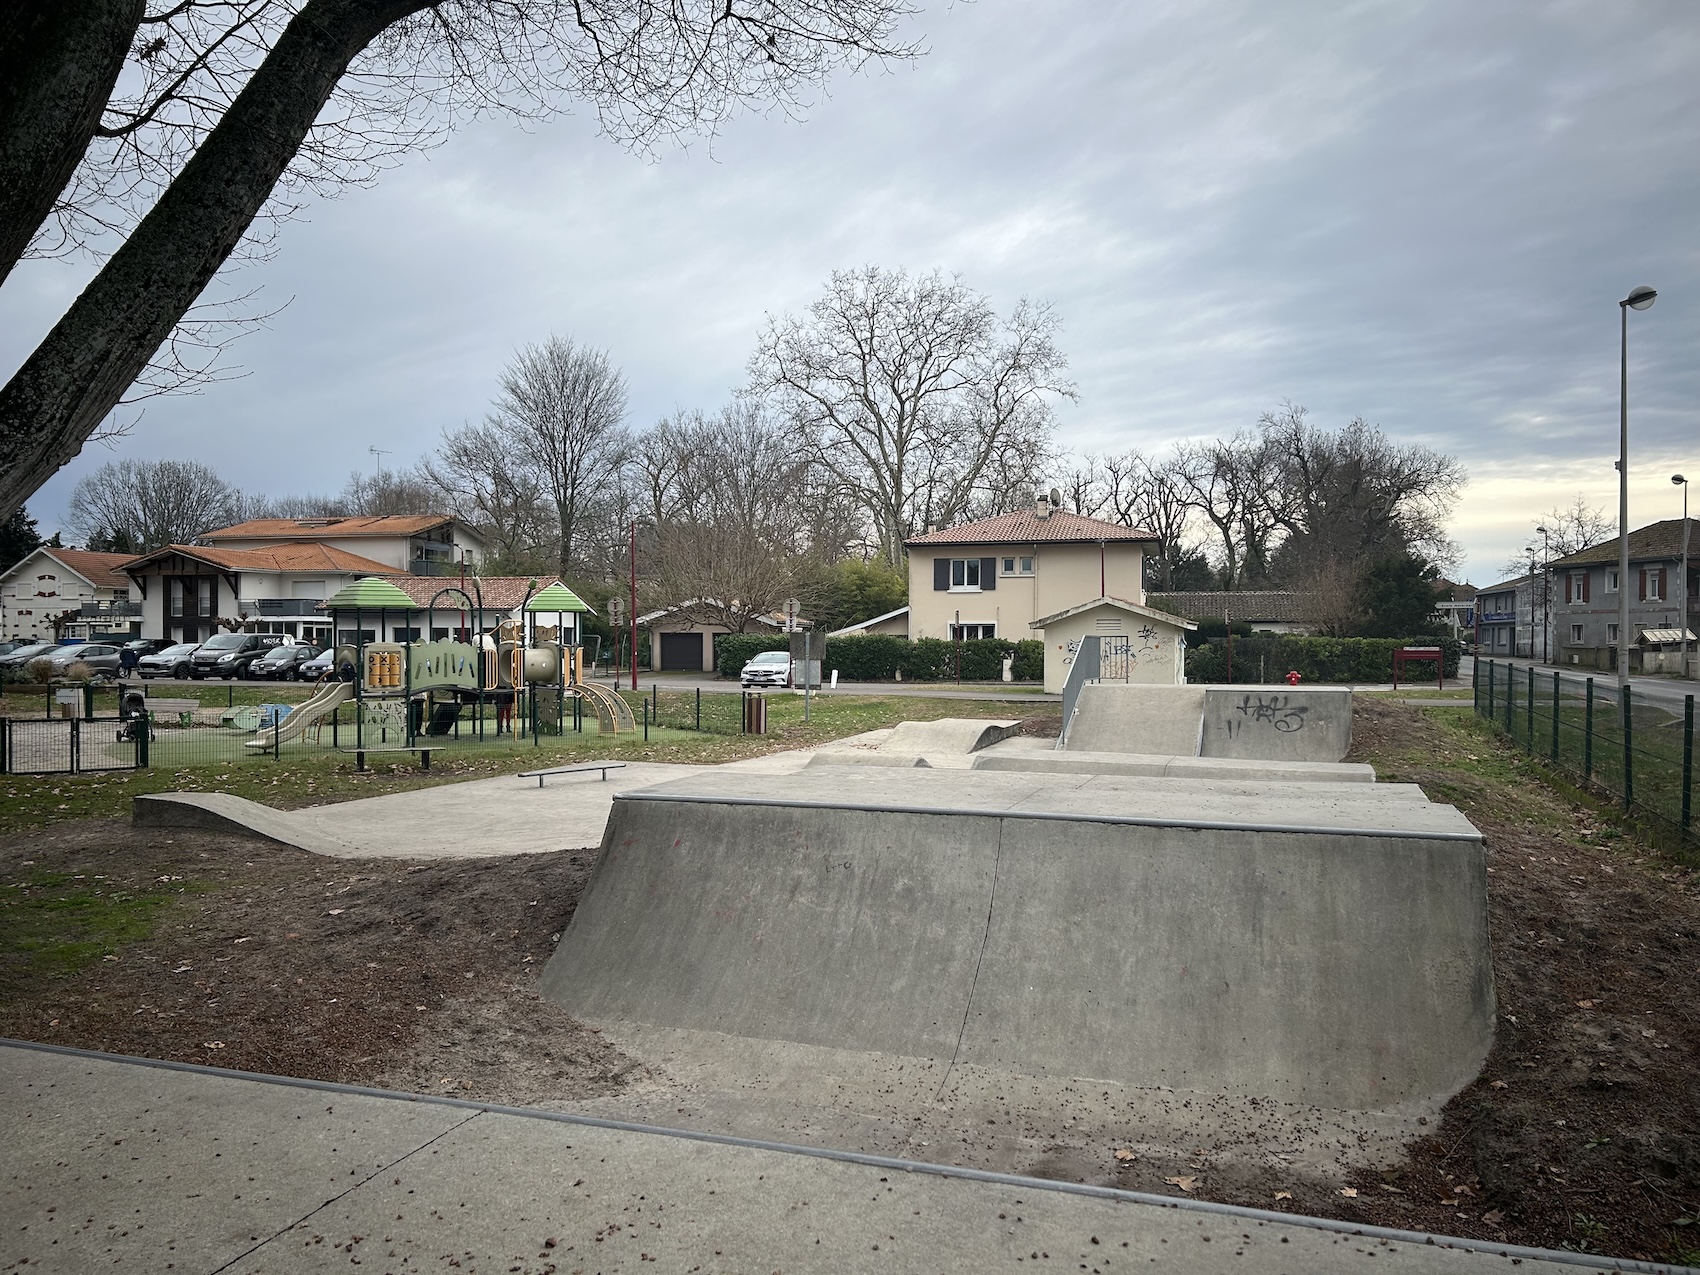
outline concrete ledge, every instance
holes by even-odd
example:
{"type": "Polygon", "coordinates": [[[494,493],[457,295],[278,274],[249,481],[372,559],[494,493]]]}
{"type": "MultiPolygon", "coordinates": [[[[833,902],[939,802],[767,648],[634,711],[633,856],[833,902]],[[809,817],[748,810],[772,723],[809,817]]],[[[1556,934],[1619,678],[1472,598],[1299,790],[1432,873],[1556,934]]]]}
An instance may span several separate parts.
{"type": "Polygon", "coordinates": [[[1279,761],[1221,758],[1208,758],[1070,751],[989,751],[976,755],[971,766],[974,770],[1121,775],[1205,779],[1248,779],[1314,783],[1319,782],[1373,784],[1377,776],[1368,764],[1279,761]]]}

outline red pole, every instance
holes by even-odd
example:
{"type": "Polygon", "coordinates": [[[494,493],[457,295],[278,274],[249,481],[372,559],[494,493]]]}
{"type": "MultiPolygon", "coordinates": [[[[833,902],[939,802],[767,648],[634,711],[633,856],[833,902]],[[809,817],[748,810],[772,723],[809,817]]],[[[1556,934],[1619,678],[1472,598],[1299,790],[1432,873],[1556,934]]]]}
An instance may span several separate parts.
{"type": "Polygon", "coordinates": [[[638,691],[638,679],[636,663],[637,624],[636,601],[637,566],[636,562],[635,519],[630,523],[630,604],[631,608],[630,637],[631,690],[638,691]]]}

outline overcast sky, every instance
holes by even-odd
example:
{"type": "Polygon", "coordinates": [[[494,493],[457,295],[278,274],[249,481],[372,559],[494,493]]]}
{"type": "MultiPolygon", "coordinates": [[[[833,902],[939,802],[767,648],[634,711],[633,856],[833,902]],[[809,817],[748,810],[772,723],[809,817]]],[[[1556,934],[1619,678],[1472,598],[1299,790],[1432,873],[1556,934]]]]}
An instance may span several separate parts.
{"type": "MultiPolygon", "coordinates": [[[[1681,512],[1671,472],[1700,472],[1700,12],[1690,0],[1617,3],[1022,3],[930,4],[913,25],[930,54],[888,73],[839,78],[803,122],[747,116],[708,146],[638,157],[600,138],[583,114],[525,127],[487,119],[283,228],[274,258],[235,277],[283,313],[232,352],[249,375],[192,397],[157,400],[114,451],[92,446],[30,502],[45,530],[56,526],[74,479],[115,455],[204,459],[241,487],[274,494],[340,488],[351,470],[415,460],[447,429],[481,417],[513,348],[558,332],[607,349],[629,378],[635,425],[679,407],[715,407],[738,385],[763,315],[806,308],[834,269],[866,264],[954,272],[1005,311],[1023,294],[1054,304],[1081,397],[1060,410],[1061,442],[1076,450],[1159,449],[1176,439],[1230,434],[1288,398],[1327,426],[1361,415],[1396,437],[1456,453],[1472,478],[1453,524],[1471,581],[1491,580],[1542,513],[1577,496],[1616,511],[1618,297],[1642,282],[1662,293],[1652,310],[1631,315],[1632,526],[1681,512]]],[[[88,265],[25,264],[0,293],[0,363],[14,369],[89,274],[88,265]]]]}

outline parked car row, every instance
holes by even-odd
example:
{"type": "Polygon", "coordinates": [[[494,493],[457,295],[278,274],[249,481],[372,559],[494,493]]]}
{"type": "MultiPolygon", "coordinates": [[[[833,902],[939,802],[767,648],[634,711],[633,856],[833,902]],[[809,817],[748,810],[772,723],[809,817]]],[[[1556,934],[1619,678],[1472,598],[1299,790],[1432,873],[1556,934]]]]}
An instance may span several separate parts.
{"type": "Polygon", "coordinates": [[[138,639],[125,643],[0,642],[0,675],[17,678],[35,661],[46,660],[53,678],[66,676],[75,664],[85,665],[96,680],[108,680],[125,676],[131,667],[140,678],[204,679],[208,678],[233,679],[314,680],[328,670],[328,655],[323,669],[312,663],[321,653],[315,646],[294,642],[282,635],[223,633],[199,643],[173,643],[159,639],[138,639]]]}

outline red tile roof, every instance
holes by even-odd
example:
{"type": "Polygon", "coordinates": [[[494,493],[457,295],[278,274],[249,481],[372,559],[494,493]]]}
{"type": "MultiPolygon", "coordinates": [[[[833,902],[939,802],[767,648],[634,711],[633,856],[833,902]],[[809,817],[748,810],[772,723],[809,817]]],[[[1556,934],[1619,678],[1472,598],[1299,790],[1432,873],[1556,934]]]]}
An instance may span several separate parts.
{"type": "Polygon", "coordinates": [[[133,555],[99,552],[43,546],[43,551],[67,568],[80,575],[95,587],[125,590],[130,586],[130,579],[121,573],[121,567],[135,560],[133,555]]]}
{"type": "Polygon", "coordinates": [[[176,554],[228,570],[301,573],[321,572],[354,573],[365,575],[388,574],[394,567],[329,545],[310,543],[260,549],[231,549],[208,546],[171,545],[128,561],[126,569],[130,574],[170,554],[176,554]]]}
{"type": "Polygon", "coordinates": [[[905,543],[907,547],[1057,543],[1085,543],[1137,541],[1155,541],[1158,537],[1149,531],[1059,510],[1042,519],[1030,508],[909,538],[905,543]]]}
{"type": "Polygon", "coordinates": [[[316,540],[322,538],[409,536],[423,533],[455,521],[450,514],[396,515],[360,517],[284,519],[256,519],[205,533],[203,538],[210,541],[292,539],[316,540]]]}

